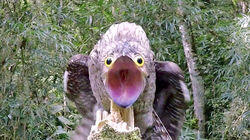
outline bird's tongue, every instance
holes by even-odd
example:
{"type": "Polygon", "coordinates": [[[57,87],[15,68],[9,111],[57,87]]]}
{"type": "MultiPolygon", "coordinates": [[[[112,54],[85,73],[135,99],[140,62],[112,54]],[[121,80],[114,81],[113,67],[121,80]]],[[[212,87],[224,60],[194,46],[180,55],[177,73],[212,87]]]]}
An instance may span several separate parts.
{"type": "Polygon", "coordinates": [[[117,59],[114,63],[112,67],[109,71],[107,77],[107,90],[110,96],[114,102],[118,105],[122,107],[127,107],[131,105],[136,101],[140,94],[143,90],[143,78],[141,72],[136,66],[134,62],[129,57],[125,56],[121,56],[121,57],[117,59]]]}

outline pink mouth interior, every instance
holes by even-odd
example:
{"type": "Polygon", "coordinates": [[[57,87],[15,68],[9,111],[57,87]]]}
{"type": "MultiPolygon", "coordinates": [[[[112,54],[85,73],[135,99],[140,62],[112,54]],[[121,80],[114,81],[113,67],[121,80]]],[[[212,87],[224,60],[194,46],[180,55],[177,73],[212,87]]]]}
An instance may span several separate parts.
{"type": "Polygon", "coordinates": [[[133,104],[137,99],[142,92],[143,90],[143,80],[141,72],[130,58],[126,56],[120,56],[114,63],[111,69],[109,70],[107,78],[107,89],[109,94],[113,100],[116,104],[122,107],[127,107],[133,104]]]}

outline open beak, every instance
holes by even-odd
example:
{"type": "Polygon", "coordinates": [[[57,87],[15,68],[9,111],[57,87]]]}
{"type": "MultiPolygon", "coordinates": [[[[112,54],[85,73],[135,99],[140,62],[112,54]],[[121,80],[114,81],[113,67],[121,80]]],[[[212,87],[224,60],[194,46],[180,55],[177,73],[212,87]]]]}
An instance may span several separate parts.
{"type": "Polygon", "coordinates": [[[126,56],[122,56],[117,59],[116,60],[109,70],[107,74],[106,88],[108,93],[114,102],[119,106],[124,108],[128,107],[134,103],[142,92],[143,92],[144,86],[144,79],[143,75],[141,71],[136,65],[132,59],[126,56]]]}

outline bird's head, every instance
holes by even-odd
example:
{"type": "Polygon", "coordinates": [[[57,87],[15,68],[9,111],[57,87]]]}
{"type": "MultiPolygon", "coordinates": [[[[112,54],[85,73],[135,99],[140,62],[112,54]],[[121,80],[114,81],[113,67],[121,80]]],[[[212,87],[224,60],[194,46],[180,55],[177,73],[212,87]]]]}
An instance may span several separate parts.
{"type": "Polygon", "coordinates": [[[141,27],[133,23],[124,22],[124,23],[112,25],[107,32],[103,35],[101,40],[97,43],[99,54],[98,58],[99,58],[98,62],[100,67],[102,80],[104,84],[106,91],[111,99],[119,106],[125,108],[130,106],[137,100],[141,93],[143,93],[147,80],[150,70],[147,68],[152,67],[153,53],[150,49],[148,40],[145,33],[141,27]]]}
{"type": "Polygon", "coordinates": [[[113,56],[108,56],[104,61],[103,71],[104,71],[103,79],[106,90],[109,95],[114,102],[118,105],[122,107],[127,107],[134,103],[143,91],[146,83],[146,79],[147,73],[145,69],[145,61],[142,55],[138,54],[133,54],[132,52],[129,54],[123,55],[115,57],[113,56]]]}

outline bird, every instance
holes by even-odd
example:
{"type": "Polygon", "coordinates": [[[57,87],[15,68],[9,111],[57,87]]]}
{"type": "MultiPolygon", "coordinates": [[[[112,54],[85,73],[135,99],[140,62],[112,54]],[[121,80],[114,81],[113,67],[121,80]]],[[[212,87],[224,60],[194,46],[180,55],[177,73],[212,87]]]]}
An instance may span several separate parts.
{"type": "Polygon", "coordinates": [[[113,25],[103,34],[98,42],[93,48],[89,55],[77,54],[71,57],[67,65],[67,68],[64,74],[64,89],[68,98],[74,102],[83,119],[77,133],[81,133],[82,139],[86,139],[89,134],[91,126],[94,122],[95,111],[99,109],[110,111],[110,103],[111,101],[121,108],[126,108],[133,107],[135,126],[139,127],[142,134],[142,139],[169,139],[176,140],[180,134],[182,127],[187,107],[187,103],[190,99],[189,91],[184,81],[183,73],[179,66],[175,63],[170,61],[159,61],[155,60],[154,52],[151,50],[149,40],[145,32],[141,26],[134,23],[126,22],[122,22],[113,25]]]}

